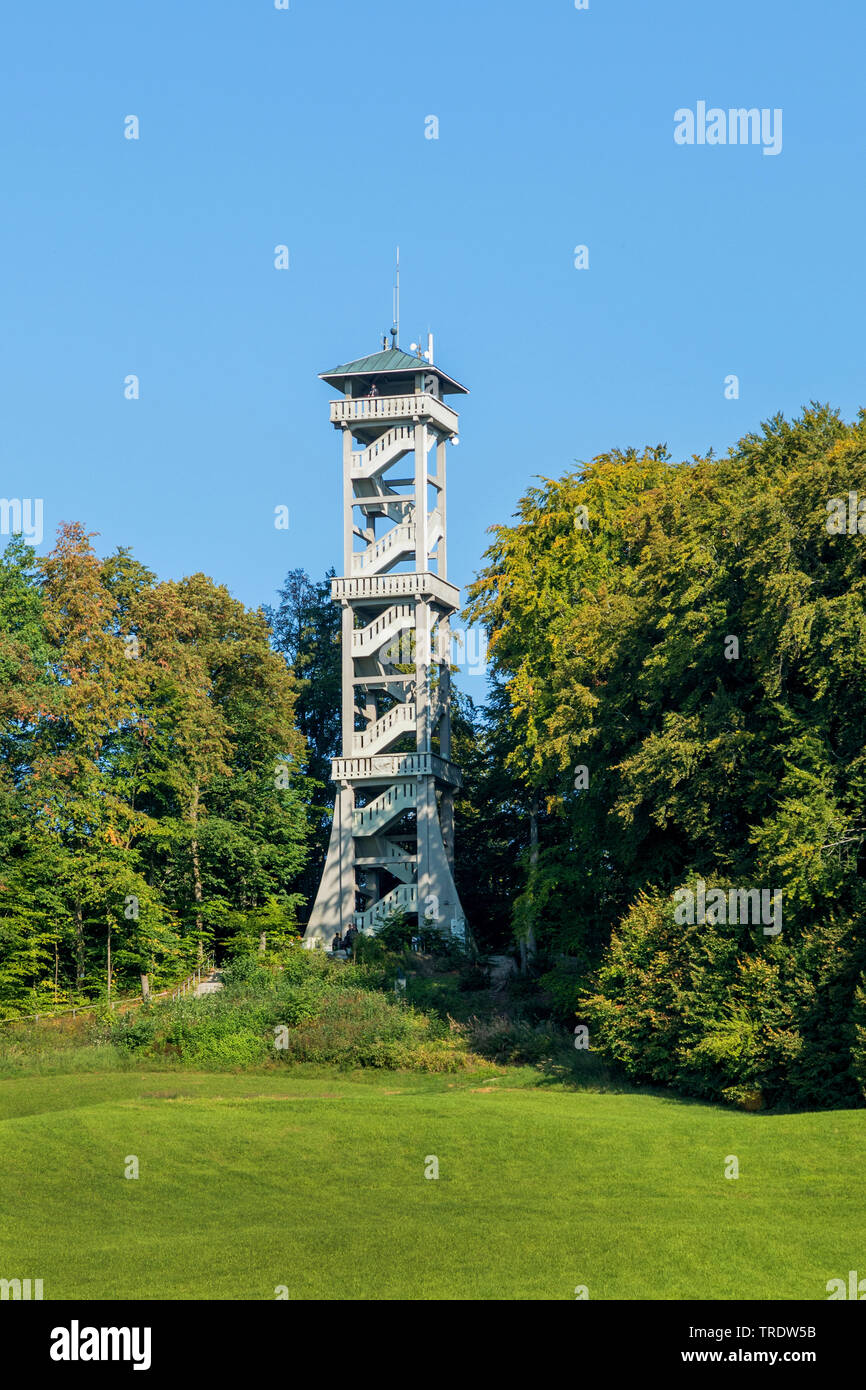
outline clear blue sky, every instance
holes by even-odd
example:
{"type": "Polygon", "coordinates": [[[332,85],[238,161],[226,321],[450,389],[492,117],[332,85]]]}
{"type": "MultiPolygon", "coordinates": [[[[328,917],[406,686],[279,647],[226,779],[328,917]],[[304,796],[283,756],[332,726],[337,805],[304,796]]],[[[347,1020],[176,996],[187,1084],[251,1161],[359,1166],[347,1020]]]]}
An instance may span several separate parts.
{"type": "Polygon", "coordinates": [[[489,524],[507,520],[534,474],[556,475],[607,447],[666,441],[676,457],[727,445],[778,409],[790,415],[811,398],[829,400],[850,417],[865,400],[863,331],[866,204],[866,123],[862,98],[866,8],[853,0],[726,0],[592,0],[586,12],[567,0],[434,0],[292,0],[289,12],[266,0],[43,0],[6,9],[0,83],[3,305],[0,496],[45,498],[46,550],[59,520],[76,518],[98,533],[101,552],[125,544],[166,579],[203,569],[251,605],[270,600],[287,569],[340,567],[339,449],[317,372],[375,349],[390,324],[394,245],[402,246],[402,345],[433,329],[439,363],[471,388],[461,405],[461,447],[448,455],[451,577],[465,586],[480,564],[489,524]],[[677,147],[674,111],[697,104],[783,109],[783,150],[774,158],[753,147],[677,147]],[[290,246],[291,270],[273,269],[276,244],[290,246]],[[275,505],[290,507],[289,532],[273,529],[275,505]],[[140,376],[141,400],[123,399],[127,374],[140,376]],[[589,270],[573,268],[574,245],[589,246],[589,270]],[[124,139],[124,116],[139,116],[140,140],[124,139]],[[724,378],[740,377],[740,400],[725,400],[724,378]],[[429,114],[439,117],[439,140],[424,139],[429,114]]]}

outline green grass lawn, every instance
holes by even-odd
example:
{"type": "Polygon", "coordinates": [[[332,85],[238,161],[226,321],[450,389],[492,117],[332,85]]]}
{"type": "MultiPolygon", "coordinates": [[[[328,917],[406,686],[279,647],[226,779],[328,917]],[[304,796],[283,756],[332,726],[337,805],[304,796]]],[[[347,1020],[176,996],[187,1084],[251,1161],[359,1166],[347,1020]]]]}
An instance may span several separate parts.
{"type": "Polygon", "coordinates": [[[576,1285],[586,1285],[591,1299],[825,1299],[827,1280],[855,1268],[866,1274],[866,1180],[863,1169],[866,1111],[755,1115],[650,1095],[579,1092],[515,1070],[494,1079],[401,1073],[345,1073],[285,1068],[229,1075],[184,1071],[114,1071],[14,1077],[0,1081],[0,1277],[43,1278],[45,1299],[272,1299],[281,1284],[293,1299],[574,1299],[576,1285]],[[740,1179],[724,1179],[726,1155],[739,1158],[740,1179]],[[123,1178],[127,1155],[140,1159],[139,1180],[123,1178]],[[426,1156],[438,1156],[439,1180],[424,1179],[426,1156]]]}

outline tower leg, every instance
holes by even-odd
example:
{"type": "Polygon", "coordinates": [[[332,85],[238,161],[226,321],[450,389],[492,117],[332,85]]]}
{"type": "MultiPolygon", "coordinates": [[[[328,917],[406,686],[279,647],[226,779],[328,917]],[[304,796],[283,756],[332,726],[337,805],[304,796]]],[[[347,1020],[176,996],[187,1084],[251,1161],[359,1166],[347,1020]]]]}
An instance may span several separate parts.
{"type": "Polygon", "coordinates": [[[454,798],[452,792],[448,791],[442,794],[440,806],[440,821],[446,858],[453,873],[454,863],[454,798]]]}
{"type": "Polygon", "coordinates": [[[327,856],[321,880],[304,938],[304,946],[312,948],[317,946],[328,949],[336,932],[343,935],[353,921],[355,908],[355,879],[352,836],[352,815],[354,808],[354,794],[350,785],[340,787],[335,803],[333,823],[327,856]]]}
{"type": "MultiPolygon", "coordinates": [[[[442,824],[437,810],[435,786],[433,779],[419,779],[418,796],[418,908],[419,925],[427,919],[433,921],[442,934],[453,937],[467,945],[471,944],[466,924],[465,916],[452,875],[451,858],[443,832],[449,824],[448,813],[450,798],[443,798],[444,817],[442,824]]],[[[452,817],[450,841],[453,847],[453,821],[452,817]]]]}

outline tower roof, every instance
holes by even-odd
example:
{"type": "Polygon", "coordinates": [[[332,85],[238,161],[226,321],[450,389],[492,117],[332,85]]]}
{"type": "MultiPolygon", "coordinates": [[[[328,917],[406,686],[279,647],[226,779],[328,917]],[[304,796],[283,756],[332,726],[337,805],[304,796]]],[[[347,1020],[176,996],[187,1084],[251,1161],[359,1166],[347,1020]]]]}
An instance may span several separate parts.
{"type": "Polygon", "coordinates": [[[390,348],[336,367],[330,371],[320,374],[321,379],[340,390],[344,390],[345,379],[359,377],[396,377],[413,375],[421,371],[434,374],[440,379],[442,394],[468,394],[468,390],[436,365],[429,364],[424,357],[410,354],[398,348],[390,348]]]}

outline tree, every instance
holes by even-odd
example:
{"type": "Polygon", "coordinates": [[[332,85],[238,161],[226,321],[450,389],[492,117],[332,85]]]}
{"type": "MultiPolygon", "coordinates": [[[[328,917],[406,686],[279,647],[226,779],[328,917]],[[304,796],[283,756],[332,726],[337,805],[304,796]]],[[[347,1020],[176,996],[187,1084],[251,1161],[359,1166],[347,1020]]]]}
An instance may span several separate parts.
{"type": "Polygon", "coordinates": [[[150,796],[163,830],[160,842],[151,846],[150,861],[167,884],[182,915],[190,916],[200,954],[232,911],[248,912],[278,895],[292,908],[301,900],[292,888],[306,861],[307,813],[302,780],[305,748],[295,722],[297,686],[283,660],[271,649],[264,613],[250,611],[202,574],[159,586],[143,595],[132,616],[142,636],[148,682],[152,746],[150,762],[150,796]]]}
{"type": "Polygon", "coordinates": [[[102,561],[79,524],[61,526],[55,550],[40,562],[19,541],[10,544],[0,566],[0,1010],[39,1008],[69,990],[76,999],[115,989],[150,973],[163,977],[235,931],[239,920],[262,918],[277,945],[295,924],[309,833],[305,746],[295,722],[297,685],[283,658],[272,650],[264,614],[248,610],[202,574],[164,585],[125,548],[102,561]]]}
{"type": "Polygon", "coordinates": [[[855,996],[865,968],[864,895],[866,656],[866,541],[858,529],[857,499],[866,494],[866,414],[849,426],[827,407],[811,406],[793,423],[777,417],[741,441],[726,459],[697,458],[674,465],[662,449],[613,453],[526,495],[515,527],[497,529],[489,565],[472,591],[473,615],[487,623],[503,704],[497,716],[514,743],[503,761],[541,801],[539,852],[525,892],[534,927],[551,950],[566,952],[602,969],[591,995],[610,1055],[617,1056],[642,1009],[677,1026],[703,1020],[672,1062],[678,1086],[740,1086],[733,1053],[747,1037],[754,1074],[772,1097],[810,1104],[850,1104],[859,1095],[855,996]],[[642,901],[659,913],[676,889],[697,880],[781,891],[785,905],[782,945],[765,936],[742,942],[731,969],[699,953],[689,961],[689,995],[671,994],[661,971],[657,989],[630,943],[645,917],[642,901]],[[753,984],[770,981],[790,1045],[777,1049],[755,1005],[753,984]],[[716,1018],[712,999],[721,979],[735,1013],[716,1018]],[[827,524],[854,496],[855,517],[842,531],[827,524]],[[606,945],[619,930],[620,947],[606,945]]]}
{"type": "Polygon", "coordinates": [[[309,859],[301,885],[308,904],[313,901],[327,852],[333,809],[333,790],[331,780],[331,760],[341,753],[341,608],[331,600],[332,568],[321,581],[312,582],[303,569],[289,571],[276,608],[263,608],[272,632],[274,649],[281,653],[297,681],[297,723],[308,749],[307,771],[312,837],[309,859]]]}

